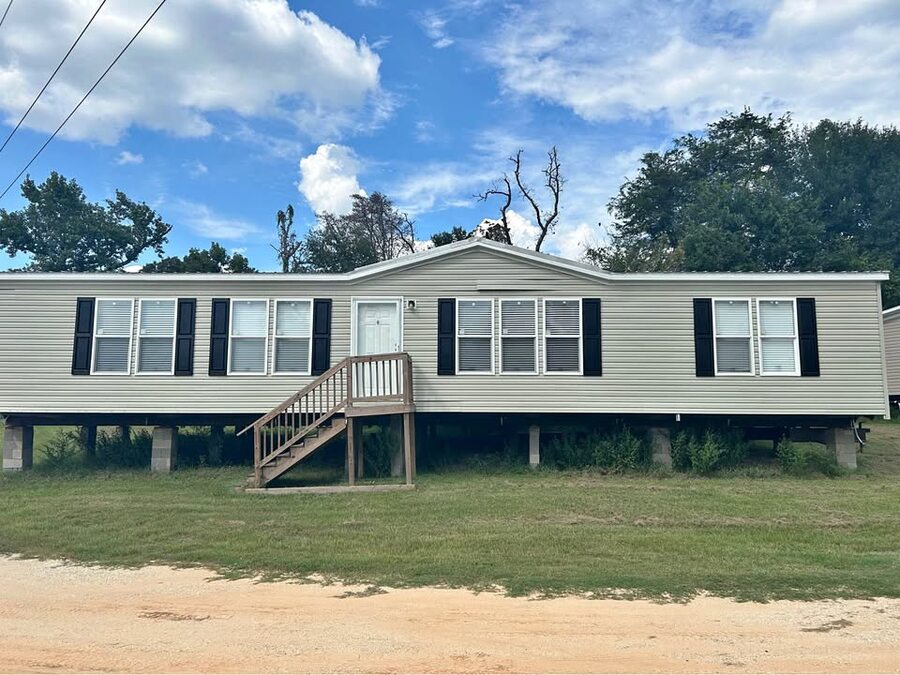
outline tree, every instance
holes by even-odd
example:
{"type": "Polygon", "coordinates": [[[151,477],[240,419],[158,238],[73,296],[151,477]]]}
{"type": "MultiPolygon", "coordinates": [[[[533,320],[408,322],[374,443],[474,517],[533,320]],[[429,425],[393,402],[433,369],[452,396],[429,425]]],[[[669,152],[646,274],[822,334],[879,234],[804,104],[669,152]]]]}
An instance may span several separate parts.
{"type": "Polygon", "coordinates": [[[143,266],[140,272],[149,273],[217,273],[221,272],[240,273],[249,273],[258,271],[251,267],[247,258],[239,253],[228,254],[227,250],[217,242],[212,242],[209,249],[202,250],[197,248],[191,248],[187,254],[180,258],[176,256],[167,257],[160,260],[143,266]]]}
{"type": "MultiPolygon", "coordinates": [[[[525,182],[522,176],[522,162],[523,150],[519,150],[508,159],[513,165],[513,178],[518,195],[526,202],[533,212],[539,232],[534,247],[539,252],[547,236],[553,233],[558,222],[560,211],[560,197],[565,181],[563,177],[556,147],[554,145],[548,153],[548,163],[542,171],[544,178],[544,185],[550,196],[550,209],[542,209],[533,191],[525,182]]],[[[491,188],[477,196],[480,201],[486,201],[492,197],[502,197],[499,222],[490,228],[488,237],[503,243],[512,244],[512,239],[508,219],[508,213],[514,197],[514,190],[508,174],[504,174],[491,188]]]]}
{"type": "Polygon", "coordinates": [[[105,200],[105,204],[88,202],[81,187],[76,181],[53,172],[42,184],[38,185],[28,176],[21,185],[22,194],[29,203],[20,210],[11,212],[0,208],[0,246],[11,256],[25,254],[31,256],[31,262],[23,269],[32,271],[114,271],[136,261],[145,250],[154,250],[160,258],[172,227],[145,203],[133,201],[117,189],[115,199],[105,200]]]}
{"type": "Polygon", "coordinates": [[[451,230],[433,233],[430,238],[433,248],[468,239],[471,235],[463,228],[455,225],[451,230]]]}
{"type": "Polygon", "coordinates": [[[293,206],[289,204],[285,210],[279,210],[276,215],[276,219],[278,234],[278,246],[272,245],[282,266],[282,273],[297,272],[301,267],[300,255],[302,244],[293,228],[294,211],[293,206]]]}
{"type": "MultiPolygon", "coordinates": [[[[645,154],[636,177],[626,181],[608,206],[613,219],[609,246],[588,251],[587,259],[615,271],[687,270],[692,271],[836,271],[900,269],[900,147],[900,132],[892,127],[872,127],[862,122],[822,121],[813,126],[797,127],[787,114],[778,118],[745,110],[710,123],[704,135],[676,137],[670,150],[645,154]]],[[[900,284],[891,281],[884,289],[885,306],[900,302],[900,284]]]]}
{"type": "Polygon", "coordinates": [[[395,258],[415,251],[416,242],[414,224],[406,214],[396,209],[388,197],[375,191],[371,196],[353,195],[352,211],[344,216],[325,212],[317,214],[317,225],[306,234],[301,251],[301,267],[307,271],[330,272],[346,272],[361,266],[395,258]]]}

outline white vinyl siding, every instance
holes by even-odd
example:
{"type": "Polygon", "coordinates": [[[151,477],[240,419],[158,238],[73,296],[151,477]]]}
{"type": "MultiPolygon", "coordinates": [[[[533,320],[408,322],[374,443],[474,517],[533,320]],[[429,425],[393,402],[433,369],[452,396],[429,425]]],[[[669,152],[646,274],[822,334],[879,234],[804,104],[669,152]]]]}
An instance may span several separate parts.
{"type": "Polygon", "coordinates": [[[245,375],[265,375],[266,371],[269,314],[267,299],[232,299],[230,317],[229,351],[228,374],[245,375]]]}
{"type": "Polygon", "coordinates": [[[713,299],[714,309],[713,313],[715,364],[717,375],[753,375],[752,328],[749,299],[713,299]]]}
{"type": "Polygon", "coordinates": [[[137,360],[136,373],[141,374],[174,374],[174,367],[177,301],[173,299],[140,299],[139,306],[137,360]]]}
{"type": "Polygon", "coordinates": [[[311,369],[312,309],[312,300],[280,300],[275,300],[275,323],[273,369],[274,374],[309,374],[311,369]]]}
{"type": "Polygon", "coordinates": [[[97,299],[95,312],[92,372],[99,374],[109,374],[126,375],[130,373],[131,345],[133,322],[133,299],[97,299]]]}
{"type": "Polygon", "coordinates": [[[493,341],[494,327],[494,299],[458,299],[457,304],[457,372],[467,374],[494,374],[494,345],[493,341]]]}
{"type": "Polygon", "coordinates": [[[533,299],[501,299],[500,304],[500,371],[505,374],[535,374],[537,370],[537,301],[533,299]]]}
{"type": "Polygon", "coordinates": [[[544,373],[549,374],[580,374],[582,370],[581,358],[582,354],[582,332],[581,299],[544,299],[544,373]]]}
{"type": "Polygon", "coordinates": [[[799,346],[796,314],[796,301],[792,298],[786,299],[758,299],[757,308],[759,332],[760,370],[761,375],[799,375],[799,346]]]}

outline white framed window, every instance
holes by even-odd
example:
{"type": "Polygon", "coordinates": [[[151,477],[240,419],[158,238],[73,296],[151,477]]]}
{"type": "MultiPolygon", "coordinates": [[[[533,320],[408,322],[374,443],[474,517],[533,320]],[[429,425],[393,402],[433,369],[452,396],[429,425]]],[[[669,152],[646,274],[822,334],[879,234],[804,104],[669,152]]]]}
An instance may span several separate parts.
{"type": "Polygon", "coordinates": [[[724,298],[722,299],[713,299],[713,321],[715,368],[716,375],[754,375],[753,362],[751,304],[748,298],[724,298]]]}
{"type": "Polygon", "coordinates": [[[95,311],[92,365],[91,372],[98,374],[127,375],[130,373],[131,345],[133,330],[133,318],[134,300],[129,298],[97,298],[95,311]]]}
{"type": "Polygon", "coordinates": [[[229,318],[229,342],[228,375],[265,375],[267,371],[268,337],[269,329],[269,299],[232,299],[229,318]]]}
{"type": "Polygon", "coordinates": [[[537,374],[537,299],[504,298],[500,300],[500,372],[504,374],[537,374]]]}
{"type": "Polygon", "coordinates": [[[582,374],[582,315],[581,300],[574,298],[544,298],[544,373],[549,375],[556,374],[582,374]]]}
{"type": "Polygon", "coordinates": [[[457,329],[457,374],[494,374],[494,299],[480,299],[457,299],[457,329]]]}
{"type": "Polygon", "coordinates": [[[757,299],[758,341],[761,375],[777,375],[800,376],[799,347],[796,302],[796,298],[773,298],[771,299],[757,299]]]}
{"type": "Polygon", "coordinates": [[[154,374],[174,374],[177,300],[173,299],[143,299],[139,300],[138,324],[137,359],[136,371],[137,375],[154,374]]]}
{"type": "Polygon", "coordinates": [[[312,299],[275,299],[275,324],[272,373],[279,374],[308,375],[311,371],[312,311],[312,299]]]}

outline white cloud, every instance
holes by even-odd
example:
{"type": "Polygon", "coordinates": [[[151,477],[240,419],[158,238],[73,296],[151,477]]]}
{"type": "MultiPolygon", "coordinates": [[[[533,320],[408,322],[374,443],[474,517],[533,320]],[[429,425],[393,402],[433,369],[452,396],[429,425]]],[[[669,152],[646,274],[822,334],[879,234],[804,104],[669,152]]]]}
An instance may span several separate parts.
{"type": "Polygon", "coordinates": [[[424,13],[419,17],[419,23],[426,36],[432,40],[432,45],[438,49],[443,49],[454,44],[454,40],[446,32],[447,20],[437,12],[432,10],[424,13]]]}
{"type": "MultiPolygon", "coordinates": [[[[512,209],[507,210],[507,221],[513,245],[533,249],[537,239],[540,233],[540,229],[531,220],[512,209]]],[[[500,222],[499,218],[495,219],[484,219],[475,229],[476,235],[483,235],[486,230],[492,226],[500,222]]]]}
{"type": "Polygon", "coordinates": [[[314,212],[325,211],[336,214],[344,214],[350,212],[353,194],[365,194],[358,182],[357,176],[360,166],[359,160],[350,147],[334,144],[323,144],[318,147],[316,152],[301,159],[299,165],[301,178],[298,187],[314,212]]]}
{"type": "Polygon", "coordinates": [[[861,116],[872,123],[897,123],[900,106],[900,87],[895,86],[900,64],[900,4],[893,0],[861,0],[855,3],[826,0],[766,0],[756,3],[671,3],[655,0],[573,4],[564,0],[550,0],[512,9],[505,24],[484,42],[484,57],[498,67],[503,87],[509,92],[562,105],[589,121],[661,117],[680,130],[695,129],[726,112],[748,106],[761,111],[792,111],[800,121],[861,116]]]}
{"type": "MultiPolygon", "coordinates": [[[[114,143],[133,125],[187,137],[206,136],[213,130],[213,113],[230,112],[244,118],[275,117],[290,120],[306,131],[314,128],[315,120],[327,122],[332,131],[337,123],[350,126],[367,124],[365,117],[382,118],[393,110],[379,84],[380,58],[362,40],[356,41],[309,11],[292,12],[286,0],[193,0],[166,4],[62,132],[66,138],[114,143]]],[[[0,110],[8,122],[17,119],[62,55],[62,50],[78,32],[96,7],[94,0],[30,0],[28,11],[11,15],[0,34],[0,110]]],[[[73,54],[26,121],[26,126],[44,131],[55,128],[157,4],[155,0],[134,0],[106,4],[73,54]]]]}
{"type": "Polygon", "coordinates": [[[217,214],[207,205],[186,200],[178,200],[171,207],[178,218],[186,224],[197,234],[217,241],[226,240],[241,240],[253,235],[260,235],[260,229],[254,224],[244,220],[226,217],[217,214]]]}
{"type": "Polygon", "coordinates": [[[209,171],[208,167],[202,162],[198,160],[187,162],[183,165],[192,179],[193,178],[198,178],[207,174],[209,171]]]}
{"type": "Polygon", "coordinates": [[[410,169],[405,172],[405,177],[387,192],[395,198],[399,208],[412,216],[428,211],[447,207],[472,206],[476,203],[475,193],[485,189],[498,174],[491,169],[490,163],[474,160],[470,162],[446,163],[432,163],[410,169]]]}
{"type": "Polygon", "coordinates": [[[114,162],[119,165],[138,164],[143,163],[144,159],[143,155],[138,153],[133,153],[124,149],[118,156],[114,162]]]}

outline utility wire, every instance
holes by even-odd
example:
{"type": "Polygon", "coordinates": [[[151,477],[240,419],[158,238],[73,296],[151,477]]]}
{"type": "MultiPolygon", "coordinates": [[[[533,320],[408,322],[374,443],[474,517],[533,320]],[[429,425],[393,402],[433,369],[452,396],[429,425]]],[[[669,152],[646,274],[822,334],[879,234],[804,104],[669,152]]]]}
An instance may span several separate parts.
{"type": "Polygon", "coordinates": [[[44,85],[5,140],[0,148],[0,154],[4,150],[7,145],[48,87],[68,58],[99,12],[106,3],[107,0],[102,1],[67,52],[44,85]]]}
{"type": "Polygon", "coordinates": [[[115,65],[167,1],[168,0],[161,0],[153,12],[141,26],[106,69],[62,122],[14,179],[9,184],[0,195],[1,200],[17,182],[55,137],[115,65]]]}
{"type": "Polygon", "coordinates": [[[0,18],[0,26],[1,28],[13,3],[13,0],[9,0],[9,2],[2,16],[2,18],[0,18]]]}

